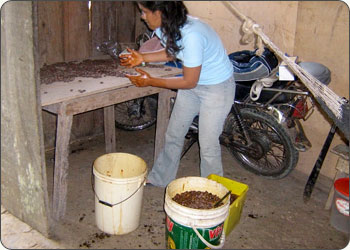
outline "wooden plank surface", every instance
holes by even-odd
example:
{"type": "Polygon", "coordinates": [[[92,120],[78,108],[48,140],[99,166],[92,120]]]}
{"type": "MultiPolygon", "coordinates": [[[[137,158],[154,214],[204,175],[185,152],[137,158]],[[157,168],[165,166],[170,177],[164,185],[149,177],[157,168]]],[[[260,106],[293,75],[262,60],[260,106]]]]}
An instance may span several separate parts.
{"type": "Polygon", "coordinates": [[[64,216],[66,208],[67,184],[67,179],[69,163],[68,161],[69,151],[69,143],[71,131],[73,116],[64,116],[58,115],[57,130],[55,156],[54,181],[53,196],[53,218],[57,221],[64,216]]]}
{"type": "MultiPolygon", "coordinates": [[[[90,95],[120,88],[132,85],[127,77],[123,77],[106,76],[99,78],[89,78],[77,77],[74,81],[68,82],[56,82],[49,84],[41,84],[41,105],[44,106],[50,105],[61,102],[72,100],[76,98],[90,95]]],[[[148,67],[142,67],[142,69],[149,73],[153,76],[158,77],[174,76],[182,72],[182,70],[177,68],[171,67],[156,68],[148,67]]],[[[129,69],[123,68],[122,71],[125,72],[129,72],[134,75],[137,72],[133,69],[129,69]]]]}
{"type": "MultiPolygon", "coordinates": [[[[42,146],[42,137],[41,116],[38,108],[36,78],[35,72],[37,64],[35,59],[33,39],[36,35],[33,26],[33,11],[37,11],[32,1],[9,1],[1,7],[1,114],[1,204],[6,210],[37,231],[48,237],[50,233],[50,209],[47,186],[47,171],[45,163],[45,157],[42,146]]],[[[18,227],[14,227],[10,230],[19,231],[18,227]]],[[[19,240],[13,235],[13,241],[19,240]]]]}
{"type": "Polygon", "coordinates": [[[64,61],[64,46],[63,35],[64,31],[63,18],[63,2],[59,1],[37,1],[38,9],[38,34],[39,66],[41,66],[45,63],[50,64],[64,61]]]}
{"type": "Polygon", "coordinates": [[[135,41],[136,36],[135,31],[136,15],[137,7],[134,1],[117,1],[116,4],[116,29],[118,30],[117,35],[117,41],[120,43],[134,43],[135,41]]]}
{"type": "Polygon", "coordinates": [[[106,153],[109,153],[116,152],[116,143],[115,124],[115,110],[114,105],[110,105],[112,106],[104,107],[104,129],[105,137],[106,153]]]}
{"type": "Polygon", "coordinates": [[[88,58],[91,56],[91,37],[89,29],[89,16],[88,1],[63,1],[63,17],[64,31],[63,35],[64,47],[64,60],[69,61],[88,58]]]}
{"type": "Polygon", "coordinates": [[[176,92],[172,91],[164,91],[159,93],[158,98],[158,102],[156,130],[155,142],[154,159],[158,159],[157,158],[160,152],[163,148],[165,143],[165,135],[170,117],[171,111],[171,109],[170,98],[176,96],[176,92]]]}
{"type": "Polygon", "coordinates": [[[91,23],[91,30],[92,56],[103,55],[102,52],[97,51],[96,47],[103,42],[110,40],[119,42],[117,39],[117,34],[118,30],[116,27],[116,2],[112,1],[91,1],[92,10],[91,17],[92,18],[91,23]]]}
{"type": "MultiPolygon", "coordinates": [[[[99,93],[91,95],[73,99],[63,103],[66,105],[65,113],[61,113],[61,115],[74,115],[101,108],[115,104],[127,101],[146,96],[155,94],[168,89],[164,89],[153,87],[147,87],[139,88],[133,85],[129,85],[129,86],[112,90],[99,93]]],[[[62,103],[59,104],[62,105],[62,103]]]]}

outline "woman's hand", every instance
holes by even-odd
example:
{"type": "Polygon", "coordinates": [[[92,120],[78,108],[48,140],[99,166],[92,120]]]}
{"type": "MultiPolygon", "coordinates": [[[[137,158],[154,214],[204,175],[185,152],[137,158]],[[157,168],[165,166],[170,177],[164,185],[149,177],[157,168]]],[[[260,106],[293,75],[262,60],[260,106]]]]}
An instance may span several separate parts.
{"type": "Polygon", "coordinates": [[[190,89],[196,87],[201,69],[201,65],[197,67],[191,68],[184,67],[183,73],[183,77],[170,77],[166,78],[154,77],[139,68],[134,69],[140,74],[138,75],[130,75],[124,74],[135,86],[139,87],[143,87],[150,86],[171,89],[190,89]]]}
{"type": "Polygon", "coordinates": [[[125,66],[131,68],[141,64],[144,60],[142,55],[138,52],[129,48],[127,48],[127,51],[131,53],[129,54],[123,54],[119,55],[120,60],[120,64],[123,66],[125,66]]]}
{"type": "Polygon", "coordinates": [[[134,75],[125,75],[132,83],[133,84],[138,87],[142,87],[151,86],[151,82],[152,82],[150,74],[138,68],[134,69],[139,73],[141,74],[136,76],[134,75]]]}

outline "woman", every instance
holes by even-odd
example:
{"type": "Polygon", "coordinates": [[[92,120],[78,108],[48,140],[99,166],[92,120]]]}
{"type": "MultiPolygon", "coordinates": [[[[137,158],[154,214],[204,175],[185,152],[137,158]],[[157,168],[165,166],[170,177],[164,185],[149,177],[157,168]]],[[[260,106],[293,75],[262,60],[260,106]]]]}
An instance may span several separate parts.
{"type": "Polygon", "coordinates": [[[235,91],[235,84],[233,76],[233,68],[219,37],[212,28],[197,18],[187,16],[188,12],[182,1],[145,1],[137,3],[142,13],[141,18],[145,21],[149,28],[155,31],[165,49],[154,53],[142,53],[129,49],[130,54],[120,56],[121,65],[131,67],[137,66],[143,62],[162,62],[177,59],[181,60],[183,65],[183,73],[182,77],[162,78],[156,78],[137,68],[138,76],[127,76],[133,84],[139,87],[150,86],[173,89],[178,89],[176,100],[170,119],[165,138],[165,145],[155,162],[151,172],[149,173],[147,182],[160,187],[164,187],[175,179],[181,156],[185,136],[195,116],[199,114],[200,173],[202,177],[206,177],[210,174],[223,175],[223,171],[219,139],[226,118],[234,101],[235,91]]]}

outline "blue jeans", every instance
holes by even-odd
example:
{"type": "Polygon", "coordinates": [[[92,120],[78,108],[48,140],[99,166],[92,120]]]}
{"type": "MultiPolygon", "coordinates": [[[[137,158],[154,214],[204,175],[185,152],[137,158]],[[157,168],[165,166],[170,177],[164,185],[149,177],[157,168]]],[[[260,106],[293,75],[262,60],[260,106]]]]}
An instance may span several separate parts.
{"type": "Polygon", "coordinates": [[[178,90],[175,104],[170,119],[165,138],[165,145],[155,162],[151,171],[148,176],[148,181],[156,186],[165,187],[176,177],[186,134],[195,116],[199,114],[199,134],[200,156],[200,173],[202,177],[206,177],[210,174],[214,174],[223,176],[223,171],[219,138],[222,132],[225,120],[229,112],[234,101],[235,93],[235,85],[234,78],[233,77],[219,84],[211,85],[197,85],[195,88],[186,90],[178,90]]]}

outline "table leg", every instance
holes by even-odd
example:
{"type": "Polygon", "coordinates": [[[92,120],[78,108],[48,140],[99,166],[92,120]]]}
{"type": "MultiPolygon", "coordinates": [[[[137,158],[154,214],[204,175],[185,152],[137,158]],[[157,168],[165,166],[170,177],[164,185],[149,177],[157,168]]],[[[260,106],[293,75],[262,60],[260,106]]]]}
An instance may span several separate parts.
{"type": "Polygon", "coordinates": [[[64,217],[66,207],[67,183],[67,178],[69,162],[68,163],[69,149],[69,143],[72,124],[73,116],[67,116],[58,114],[57,128],[56,137],[55,162],[54,171],[54,177],[53,200],[53,219],[57,221],[64,217]]]}
{"type": "Polygon", "coordinates": [[[110,105],[112,106],[104,107],[104,127],[105,137],[106,153],[109,153],[116,152],[116,145],[115,126],[115,109],[114,105],[110,105]]]}
{"type": "Polygon", "coordinates": [[[167,128],[170,116],[171,111],[170,102],[170,98],[176,95],[169,90],[164,90],[166,91],[161,91],[158,96],[158,101],[157,120],[156,129],[155,140],[154,161],[155,161],[160,152],[164,146],[165,140],[165,135],[167,128]]]}

